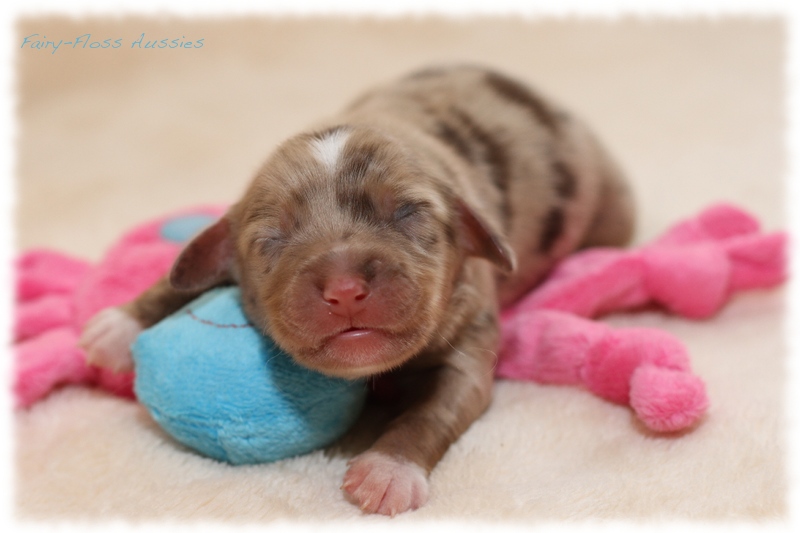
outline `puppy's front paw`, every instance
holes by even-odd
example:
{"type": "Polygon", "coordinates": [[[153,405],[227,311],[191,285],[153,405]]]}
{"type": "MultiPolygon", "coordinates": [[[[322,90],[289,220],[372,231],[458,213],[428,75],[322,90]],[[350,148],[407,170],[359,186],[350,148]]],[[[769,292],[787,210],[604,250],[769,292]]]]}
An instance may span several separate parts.
{"type": "Polygon", "coordinates": [[[130,347],[143,328],[136,320],[127,313],[115,307],[102,310],[91,319],[85,325],[78,344],[87,352],[86,360],[88,364],[109,369],[115,372],[125,372],[133,370],[133,362],[130,347]]]}
{"type": "Polygon", "coordinates": [[[410,510],[417,509],[426,503],[428,498],[428,483],[425,471],[419,466],[408,461],[404,461],[379,452],[368,451],[351,460],[342,487],[349,499],[367,513],[376,513],[392,516],[410,510]]]}

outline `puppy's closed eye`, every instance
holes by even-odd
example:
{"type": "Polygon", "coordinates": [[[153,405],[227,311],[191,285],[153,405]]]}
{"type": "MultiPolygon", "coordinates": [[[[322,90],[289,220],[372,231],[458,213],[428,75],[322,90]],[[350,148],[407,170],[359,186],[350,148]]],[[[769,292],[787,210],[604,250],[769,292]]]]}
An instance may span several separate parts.
{"type": "Polygon", "coordinates": [[[406,220],[419,214],[423,204],[407,202],[409,203],[400,204],[402,205],[396,209],[393,215],[393,220],[396,222],[400,222],[406,220]]]}
{"type": "Polygon", "coordinates": [[[287,242],[286,236],[280,233],[275,233],[273,234],[269,234],[265,236],[257,238],[254,242],[253,246],[259,255],[270,257],[277,255],[283,248],[287,242]]]}
{"type": "Polygon", "coordinates": [[[431,245],[437,241],[437,226],[429,210],[430,206],[427,202],[402,202],[394,212],[392,218],[392,224],[397,230],[408,238],[425,246],[431,245]]]}
{"type": "Polygon", "coordinates": [[[392,215],[393,224],[402,225],[407,225],[415,222],[424,221],[429,222],[433,218],[432,209],[432,205],[426,201],[401,201],[398,206],[394,211],[392,215]]]}

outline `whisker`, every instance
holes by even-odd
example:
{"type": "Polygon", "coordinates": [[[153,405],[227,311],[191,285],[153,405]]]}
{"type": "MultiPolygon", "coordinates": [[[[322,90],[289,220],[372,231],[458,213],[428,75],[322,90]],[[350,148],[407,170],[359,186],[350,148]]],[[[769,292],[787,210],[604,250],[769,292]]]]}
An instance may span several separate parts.
{"type": "MultiPolygon", "coordinates": [[[[494,374],[498,364],[499,360],[498,354],[492,350],[481,348],[477,348],[482,351],[489,352],[494,358],[494,362],[491,369],[488,373],[494,374]]],[[[444,336],[437,332],[437,333],[455,352],[464,357],[468,357],[466,353],[454,347],[444,336]]]]}

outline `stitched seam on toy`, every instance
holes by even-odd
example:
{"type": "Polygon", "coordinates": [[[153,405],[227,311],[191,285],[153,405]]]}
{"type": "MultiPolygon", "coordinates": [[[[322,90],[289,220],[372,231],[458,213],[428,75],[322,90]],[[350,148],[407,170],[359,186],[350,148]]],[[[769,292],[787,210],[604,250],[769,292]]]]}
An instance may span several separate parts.
{"type": "Polygon", "coordinates": [[[250,324],[219,324],[199,317],[195,315],[191,309],[188,309],[187,312],[190,317],[195,320],[203,324],[222,329],[230,329],[251,328],[254,327],[250,324]]]}

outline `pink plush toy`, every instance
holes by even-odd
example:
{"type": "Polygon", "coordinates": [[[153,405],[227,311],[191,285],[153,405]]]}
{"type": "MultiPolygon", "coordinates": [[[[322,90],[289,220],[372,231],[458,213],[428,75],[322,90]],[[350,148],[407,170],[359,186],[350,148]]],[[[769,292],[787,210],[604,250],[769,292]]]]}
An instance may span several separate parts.
{"type": "Polygon", "coordinates": [[[86,365],[84,352],[76,345],[83,325],[99,310],[126,302],[151,285],[168,270],[185,243],[194,233],[220,216],[225,210],[220,207],[201,207],[158,219],[138,227],[125,235],[108,252],[100,263],[96,265],[49,250],[32,250],[23,255],[16,263],[17,279],[17,298],[16,321],[14,328],[16,369],[14,391],[17,407],[26,407],[40,399],[58,385],[69,384],[98,385],[121,396],[133,398],[133,374],[118,374],[86,365]]]}
{"type": "Polygon", "coordinates": [[[588,320],[559,311],[539,310],[521,314],[506,324],[507,335],[497,373],[497,377],[529,380],[547,384],[583,385],[594,394],[615,403],[631,406],[638,417],[651,430],[662,432],[675,431],[690,427],[703,415],[709,405],[703,381],[691,372],[688,353],[679,341],[664,331],[650,328],[613,329],[601,323],[588,320]]]}
{"type": "Polygon", "coordinates": [[[558,384],[582,384],[594,394],[619,404],[630,404],[643,423],[653,431],[674,431],[684,429],[695,423],[708,408],[708,400],[702,380],[691,373],[688,355],[683,345],[665,332],[652,329],[614,329],[586,318],[656,303],[670,311],[691,318],[704,318],[716,313],[735,291],[776,285],[785,279],[785,251],[786,237],[785,233],[761,234],[757,221],[745,212],[728,205],[717,205],[704,211],[698,216],[678,224],[654,242],[637,250],[598,248],[576,253],[558,265],[544,283],[513,307],[503,312],[503,346],[497,372],[498,377],[558,384]]]}
{"type": "Polygon", "coordinates": [[[706,318],[717,312],[735,291],[773,286],[785,279],[785,233],[779,232],[766,235],[760,232],[758,221],[740,209],[724,203],[707,208],[696,217],[678,223],[658,239],[638,250],[627,250],[616,248],[593,248],[573,255],[561,262],[541,285],[505,316],[531,309],[555,309],[586,317],[595,317],[609,312],[637,308],[649,303],[656,303],[675,313],[691,318],[706,318]]]}
{"type": "MultiPolygon", "coordinates": [[[[638,250],[593,249],[575,254],[561,263],[541,286],[502,315],[503,345],[497,377],[557,384],[580,384],[604,399],[631,406],[643,422],[654,431],[675,431],[693,425],[709,405],[702,380],[691,373],[688,355],[682,344],[665,332],[652,329],[613,329],[588,318],[654,303],[690,318],[708,317],[719,309],[735,291],[779,284],[785,277],[785,233],[761,234],[756,219],[736,208],[723,205],[704,210],[699,216],[676,225],[657,241],[638,250]]],[[[120,395],[132,397],[132,374],[118,375],[86,366],[84,353],[76,345],[82,325],[100,309],[128,301],[167,272],[182,246],[197,230],[224,212],[220,206],[187,211],[148,223],[125,235],[97,266],[46,250],[29,252],[18,261],[15,394],[18,406],[29,406],[60,384],[96,384],[120,395]]]]}

